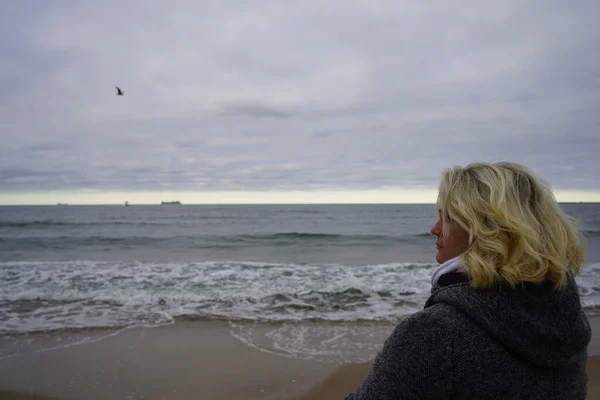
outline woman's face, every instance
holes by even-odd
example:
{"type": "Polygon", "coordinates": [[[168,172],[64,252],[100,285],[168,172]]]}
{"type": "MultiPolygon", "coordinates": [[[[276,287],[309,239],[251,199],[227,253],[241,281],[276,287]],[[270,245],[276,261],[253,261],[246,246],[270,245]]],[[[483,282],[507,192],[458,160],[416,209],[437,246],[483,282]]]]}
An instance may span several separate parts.
{"type": "Polygon", "coordinates": [[[440,264],[458,256],[468,249],[469,245],[469,233],[457,224],[450,223],[447,236],[442,234],[443,228],[442,221],[440,217],[431,230],[431,233],[437,237],[436,244],[437,252],[436,257],[436,261],[440,264]]]}

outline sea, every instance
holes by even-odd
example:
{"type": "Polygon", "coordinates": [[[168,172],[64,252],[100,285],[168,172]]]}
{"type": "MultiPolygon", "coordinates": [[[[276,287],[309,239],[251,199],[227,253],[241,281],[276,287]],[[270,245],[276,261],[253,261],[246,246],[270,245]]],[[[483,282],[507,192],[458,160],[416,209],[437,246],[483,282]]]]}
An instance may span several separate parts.
{"type": "MultiPolygon", "coordinates": [[[[356,327],[392,324],[421,309],[430,293],[432,272],[435,268],[435,237],[429,232],[436,219],[435,205],[165,205],[96,206],[0,206],[0,335],[7,336],[43,332],[164,325],[180,320],[226,320],[236,327],[235,334],[250,341],[255,323],[270,324],[278,328],[270,334],[288,338],[296,335],[307,335],[296,322],[310,322],[313,327],[352,324],[356,327]]],[[[591,314],[600,309],[600,204],[560,204],[568,214],[578,218],[587,242],[586,269],[577,279],[584,306],[591,314]]]]}

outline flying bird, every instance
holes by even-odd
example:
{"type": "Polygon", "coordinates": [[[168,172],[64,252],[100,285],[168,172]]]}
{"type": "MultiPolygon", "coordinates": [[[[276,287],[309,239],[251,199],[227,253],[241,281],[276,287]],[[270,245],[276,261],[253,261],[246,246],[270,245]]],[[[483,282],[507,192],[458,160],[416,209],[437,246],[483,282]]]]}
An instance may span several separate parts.
{"type": "Polygon", "coordinates": [[[123,91],[118,87],[116,87],[117,91],[117,95],[120,96],[124,95],[123,94],[123,91]]]}

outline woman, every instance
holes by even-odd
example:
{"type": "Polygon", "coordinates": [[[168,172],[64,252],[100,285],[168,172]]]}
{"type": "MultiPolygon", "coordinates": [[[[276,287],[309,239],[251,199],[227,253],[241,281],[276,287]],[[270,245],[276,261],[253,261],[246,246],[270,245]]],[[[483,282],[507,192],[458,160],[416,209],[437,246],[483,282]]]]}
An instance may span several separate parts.
{"type": "Polygon", "coordinates": [[[423,309],[400,323],[385,343],[365,381],[345,400],[408,399],[546,399],[585,400],[587,375],[586,369],[587,349],[591,336],[589,323],[582,309],[574,277],[583,268],[584,254],[583,240],[573,220],[560,209],[548,185],[522,165],[511,163],[476,163],[463,168],[457,167],[444,172],[440,183],[438,201],[438,220],[431,231],[436,237],[438,267],[432,276],[432,292],[423,309]]]}

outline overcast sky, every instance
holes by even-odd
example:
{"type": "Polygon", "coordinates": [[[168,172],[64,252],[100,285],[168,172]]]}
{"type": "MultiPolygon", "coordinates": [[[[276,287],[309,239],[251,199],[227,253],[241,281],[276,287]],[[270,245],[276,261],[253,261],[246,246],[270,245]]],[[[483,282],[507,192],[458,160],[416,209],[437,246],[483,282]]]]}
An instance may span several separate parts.
{"type": "Polygon", "coordinates": [[[476,161],[512,160],[525,163],[548,179],[563,200],[600,200],[600,1],[592,0],[573,2],[548,0],[520,1],[505,0],[437,2],[388,0],[384,1],[122,1],[28,1],[3,1],[0,24],[0,203],[106,202],[180,200],[188,202],[369,201],[434,201],[439,175],[444,168],[476,161]],[[125,96],[117,97],[115,86],[122,87],[125,96]]]}

